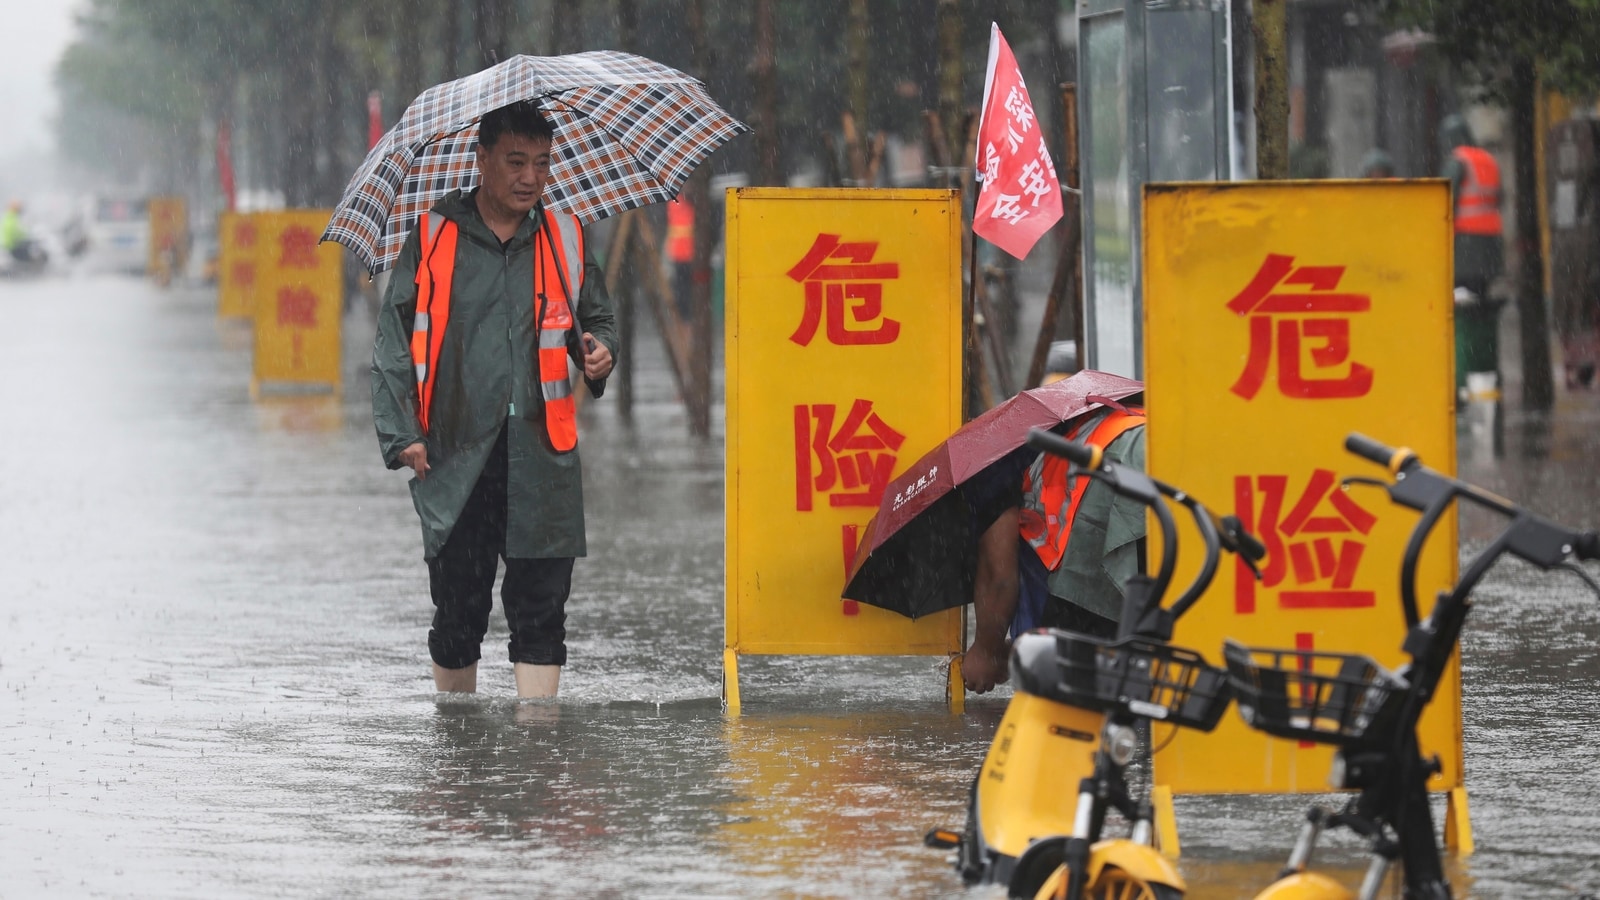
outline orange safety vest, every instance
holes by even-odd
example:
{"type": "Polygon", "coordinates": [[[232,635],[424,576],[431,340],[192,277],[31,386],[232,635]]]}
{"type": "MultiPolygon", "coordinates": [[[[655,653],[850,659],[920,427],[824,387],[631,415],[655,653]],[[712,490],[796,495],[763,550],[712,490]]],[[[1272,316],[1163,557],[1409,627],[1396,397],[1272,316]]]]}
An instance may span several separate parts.
{"type": "MultiPolygon", "coordinates": [[[[571,307],[583,280],[583,233],[578,219],[566,214],[543,212],[543,226],[536,230],[534,240],[534,280],[532,301],[538,318],[538,362],[546,432],[555,451],[572,451],[577,441],[575,400],[568,372],[568,349],[575,323],[571,307]],[[556,279],[541,277],[547,272],[556,272],[556,279]]],[[[411,344],[411,352],[417,380],[419,421],[425,434],[429,432],[431,406],[441,349],[448,321],[459,228],[450,220],[425,214],[420,218],[421,256],[415,279],[418,290],[411,344]]]]}
{"type": "Polygon", "coordinates": [[[1501,185],[1499,168],[1491,154],[1481,148],[1459,145],[1452,152],[1452,156],[1463,163],[1464,175],[1459,185],[1454,220],[1455,233],[1460,234],[1500,236],[1504,232],[1500,208],[1501,185]]]}
{"type": "MultiPolygon", "coordinates": [[[[1069,477],[1070,464],[1066,459],[1043,453],[1024,474],[1024,495],[1020,516],[1020,532],[1022,537],[1037,553],[1048,570],[1055,571],[1064,555],[1074,519],[1090,480],[1082,475],[1069,477]]],[[[1118,436],[1145,423],[1145,413],[1142,409],[1130,408],[1126,411],[1113,410],[1096,424],[1083,441],[1104,451],[1118,436]]],[[[1085,422],[1068,431],[1068,439],[1077,440],[1085,422]]]]}
{"type": "Polygon", "coordinates": [[[693,206],[681,198],[676,198],[667,204],[667,217],[668,221],[666,247],[670,261],[679,264],[689,263],[693,261],[694,222],[695,215],[693,206]]]}

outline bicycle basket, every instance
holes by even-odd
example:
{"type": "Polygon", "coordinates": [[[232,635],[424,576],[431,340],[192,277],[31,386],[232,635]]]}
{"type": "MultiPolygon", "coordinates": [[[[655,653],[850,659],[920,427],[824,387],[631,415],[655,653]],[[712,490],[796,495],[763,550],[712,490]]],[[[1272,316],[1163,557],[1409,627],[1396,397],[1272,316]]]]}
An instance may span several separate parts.
{"type": "Polygon", "coordinates": [[[1139,639],[1111,642],[1071,632],[1052,630],[1019,636],[1015,648],[1018,683],[1020,690],[1073,706],[1110,713],[1120,712],[1208,732],[1214,728],[1233,696],[1225,670],[1209,665],[1201,655],[1185,648],[1139,639]]]}
{"type": "Polygon", "coordinates": [[[1364,655],[1246,647],[1231,640],[1225,642],[1224,656],[1241,715],[1252,728],[1280,737],[1342,746],[1385,738],[1396,724],[1395,703],[1409,687],[1405,681],[1364,655]]]}

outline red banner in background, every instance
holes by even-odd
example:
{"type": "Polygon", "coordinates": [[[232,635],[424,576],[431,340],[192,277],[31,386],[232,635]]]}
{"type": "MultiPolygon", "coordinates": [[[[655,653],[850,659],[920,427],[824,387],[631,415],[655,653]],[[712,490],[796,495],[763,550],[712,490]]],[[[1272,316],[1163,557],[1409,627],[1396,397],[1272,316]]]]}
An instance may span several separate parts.
{"type": "Polygon", "coordinates": [[[975,165],[981,185],[973,218],[973,232],[1019,259],[1024,258],[1040,237],[1064,215],[1059,180],[1016,60],[997,25],[993,23],[975,165]]]}
{"type": "Polygon", "coordinates": [[[225,119],[219,123],[216,136],[216,162],[220,189],[224,200],[224,210],[232,212],[235,208],[235,174],[231,158],[231,123],[225,119]]]}
{"type": "Polygon", "coordinates": [[[386,132],[383,126],[381,96],[379,91],[370,91],[367,100],[367,106],[369,117],[369,150],[376,145],[386,132]]]}

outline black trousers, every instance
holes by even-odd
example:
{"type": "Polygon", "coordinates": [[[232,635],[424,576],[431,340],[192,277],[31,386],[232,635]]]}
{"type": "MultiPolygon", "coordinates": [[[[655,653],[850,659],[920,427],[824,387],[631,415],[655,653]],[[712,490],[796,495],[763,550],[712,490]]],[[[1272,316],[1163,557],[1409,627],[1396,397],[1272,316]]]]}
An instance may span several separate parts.
{"type": "MultiPolygon", "coordinates": [[[[437,557],[427,560],[435,614],[429,634],[430,655],[435,663],[446,669],[462,669],[479,661],[491,609],[497,565],[506,550],[508,470],[507,435],[503,429],[455,527],[437,557]]],[[[566,661],[564,606],[570,593],[573,558],[541,559],[505,558],[506,570],[500,595],[510,634],[509,655],[512,662],[539,665],[564,665],[566,661]]]]}

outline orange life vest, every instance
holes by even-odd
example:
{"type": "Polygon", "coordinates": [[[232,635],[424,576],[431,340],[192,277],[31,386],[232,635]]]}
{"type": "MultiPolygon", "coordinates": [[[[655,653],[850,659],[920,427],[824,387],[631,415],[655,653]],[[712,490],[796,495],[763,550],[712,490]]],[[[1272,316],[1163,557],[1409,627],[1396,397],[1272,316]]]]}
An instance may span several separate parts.
{"type": "MultiPolygon", "coordinates": [[[[1091,479],[1083,476],[1069,477],[1070,462],[1049,454],[1041,454],[1024,476],[1024,495],[1020,517],[1020,535],[1036,552],[1048,570],[1056,571],[1066,550],[1074,519],[1091,479]]],[[[1126,411],[1112,410],[1103,418],[1080,424],[1067,433],[1068,439],[1081,440],[1103,450],[1124,433],[1145,423],[1145,415],[1142,409],[1131,408],[1126,411]],[[1079,434],[1089,422],[1096,422],[1085,438],[1079,434]]]]}
{"type": "Polygon", "coordinates": [[[1461,161],[1464,167],[1464,175],[1458,188],[1453,229],[1459,234],[1500,236],[1504,231],[1500,208],[1501,187],[1499,167],[1491,154],[1481,148],[1459,145],[1452,152],[1453,157],[1461,161]]]}
{"type": "Polygon", "coordinates": [[[693,261],[694,220],[695,214],[693,206],[681,198],[676,198],[667,204],[667,217],[668,221],[666,247],[670,261],[677,264],[689,263],[693,261]]]}
{"type": "MultiPolygon", "coordinates": [[[[543,223],[534,233],[534,280],[532,301],[539,321],[537,344],[538,364],[546,432],[555,451],[572,451],[577,441],[575,400],[568,372],[568,348],[575,325],[572,308],[583,281],[583,233],[578,219],[566,214],[543,212],[543,223]]],[[[411,353],[417,380],[419,421],[425,435],[429,431],[431,406],[439,359],[449,315],[459,227],[447,218],[423,214],[418,224],[421,237],[421,259],[415,278],[418,290],[411,344],[411,353]]]]}

